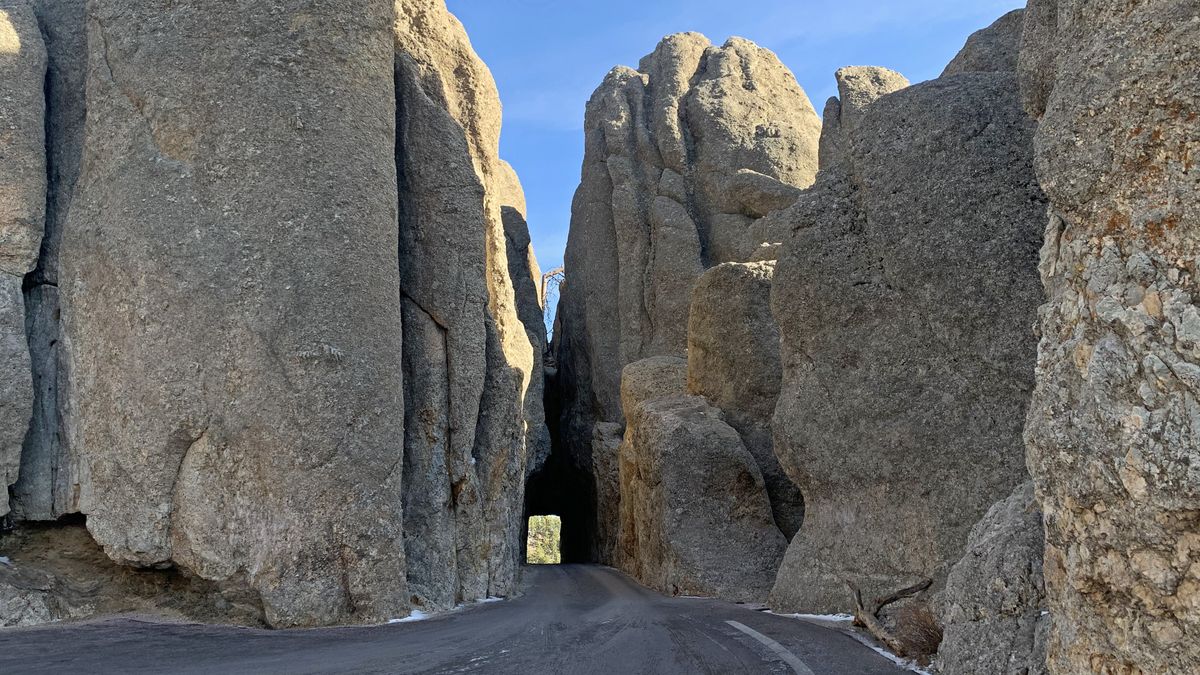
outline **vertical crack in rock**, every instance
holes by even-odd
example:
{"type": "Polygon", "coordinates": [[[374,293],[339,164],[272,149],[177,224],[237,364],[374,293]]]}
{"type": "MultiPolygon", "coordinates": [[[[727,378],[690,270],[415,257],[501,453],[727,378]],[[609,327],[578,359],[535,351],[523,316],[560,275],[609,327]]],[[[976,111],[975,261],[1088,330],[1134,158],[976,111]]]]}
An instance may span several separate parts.
{"type": "Polygon", "coordinates": [[[26,328],[33,369],[34,397],[33,415],[22,448],[20,480],[12,487],[18,521],[52,521],[79,510],[81,467],[67,444],[61,396],[66,390],[66,363],[61,357],[63,343],[60,329],[59,250],[82,158],[86,110],[85,83],[87,68],[87,44],[84,0],[39,0],[34,5],[48,52],[48,68],[45,80],[45,142],[47,165],[46,225],[37,266],[25,279],[26,328]]]}
{"type": "Polygon", "coordinates": [[[35,269],[45,228],[47,197],[44,82],[47,68],[47,52],[32,5],[25,1],[5,0],[0,3],[0,157],[0,253],[0,518],[10,513],[9,486],[18,481],[23,440],[33,414],[33,389],[31,358],[25,327],[26,304],[22,291],[24,277],[35,269]]]}

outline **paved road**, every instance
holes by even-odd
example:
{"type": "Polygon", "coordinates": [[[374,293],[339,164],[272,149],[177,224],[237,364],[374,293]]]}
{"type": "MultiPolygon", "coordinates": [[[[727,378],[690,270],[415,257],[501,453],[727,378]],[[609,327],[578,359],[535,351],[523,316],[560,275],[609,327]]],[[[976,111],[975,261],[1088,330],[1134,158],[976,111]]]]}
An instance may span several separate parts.
{"type": "Polygon", "coordinates": [[[905,672],[848,636],[832,630],[713,600],[663,597],[609,568],[570,565],[528,569],[526,594],[516,600],[477,606],[423,621],[378,627],[281,631],[157,623],[125,618],[80,624],[0,631],[0,673],[287,673],[497,673],[508,674],[673,673],[890,674],[905,672]]]}

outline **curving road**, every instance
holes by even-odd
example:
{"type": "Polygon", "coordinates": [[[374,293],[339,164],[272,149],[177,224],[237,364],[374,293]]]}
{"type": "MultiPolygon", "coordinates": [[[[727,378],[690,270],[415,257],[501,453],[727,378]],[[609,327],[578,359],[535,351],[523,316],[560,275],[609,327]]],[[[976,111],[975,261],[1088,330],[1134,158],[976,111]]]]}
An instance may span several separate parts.
{"type": "Polygon", "coordinates": [[[528,568],[526,594],[512,601],[481,605],[421,621],[378,627],[275,631],[154,622],[127,618],[45,627],[0,631],[0,673],[287,673],[506,673],[521,674],[645,673],[658,675],[679,673],[890,674],[905,672],[850,637],[822,627],[714,600],[665,597],[641,586],[619,572],[605,567],[567,565],[528,568]]]}

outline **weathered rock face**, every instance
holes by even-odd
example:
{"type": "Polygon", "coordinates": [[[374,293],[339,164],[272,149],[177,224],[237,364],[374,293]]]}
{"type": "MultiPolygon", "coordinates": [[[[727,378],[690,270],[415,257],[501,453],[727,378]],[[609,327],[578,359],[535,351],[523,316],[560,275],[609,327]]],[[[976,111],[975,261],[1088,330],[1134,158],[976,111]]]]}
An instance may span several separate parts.
{"type": "Polygon", "coordinates": [[[8,486],[17,481],[22,442],[32,414],[33,391],[29,350],[25,337],[25,304],[22,294],[23,277],[36,266],[45,223],[46,191],[46,161],[44,125],[45,107],[42,91],[47,65],[47,53],[32,7],[25,1],[4,0],[0,5],[0,187],[0,283],[0,517],[9,514],[8,486]]]}
{"type": "Polygon", "coordinates": [[[775,264],[771,262],[727,263],[711,268],[697,281],[693,293],[689,324],[687,393],[704,397],[724,414],[724,420],[738,432],[763,474],[776,524],[789,540],[803,523],[804,502],[799,490],[782,470],[774,453],[770,423],[778,398],[781,373],[779,357],[779,334],[770,308],[770,293],[775,264]]]}
{"type": "Polygon", "coordinates": [[[200,622],[228,622],[251,626],[264,626],[263,609],[256,594],[247,590],[244,584],[219,584],[184,574],[175,569],[159,570],[138,569],[113,563],[80,524],[63,526],[22,527],[0,541],[0,555],[9,559],[8,564],[0,564],[0,627],[29,626],[58,621],[77,620],[107,614],[149,614],[200,622]]]}
{"type": "Polygon", "coordinates": [[[500,101],[491,75],[472,50],[465,31],[440,0],[424,0],[396,4],[397,165],[400,173],[400,263],[405,325],[405,535],[411,596],[418,605],[437,609],[514,590],[521,549],[524,478],[547,443],[541,406],[541,346],[545,340],[528,234],[523,219],[524,199],[512,170],[499,159],[500,101]]]}
{"type": "MultiPolygon", "coordinates": [[[[555,350],[558,362],[557,393],[563,408],[558,422],[561,451],[572,456],[575,464],[591,472],[593,464],[612,465],[606,458],[593,463],[592,450],[596,423],[621,424],[620,379],[622,367],[649,356],[685,356],[692,285],[706,268],[723,262],[752,260],[771,238],[756,222],[769,212],[789,205],[814,180],[820,121],[791,73],[769,52],[738,38],[716,48],[698,33],[669,36],[635,70],[620,67],[611,72],[589,101],[585,123],[585,155],[582,180],[574,202],[555,350]]],[[[600,533],[616,518],[617,504],[598,501],[603,490],[597,488],[590,508],[600,533]]],[[[612,552],[596,543],[594,558],[609,561],[612,552]]]]}
{"type": "Polygon", "coordinates": [[[1200,493],[1197,390],[1200,384],[1200,310],[1197,306],[1200,209],[1200,121],[1200,7],[1193,0],[1164,0],[1129,3],[1037,0],[1029,8],[1040,20],[1029,25],[1021,58],[1026,102],[1042,117],[1037,136],[1037,169],[1052,206],[1041,267],[1050,301],[1042,310],[1037,385],[1027,427],[1028,457],[1046,519],[1046,584],[1054,624],[1049,648],[1051,672],[1190,672],[1200,658],[1200,493]]]}
{"type": "Polygon", "coordinates": [[[842,101],[828,109],[840,113],[826,120],[824,147],[833,151],[816,184],[789,212],[795,231],[777,268],[772,300],[782,339],[783,384],[774,420],[775,453],[806,499],[805,523],[792,543],[771,596],[774,608],[786,611],[844,611],[850,602],[842,580],[856,581],[866,595],[879,597],[927,577],[940,583],[962,553],[970,530],[993,504],[1026,480],[1020,434],[1032,383],[1034,340],[1029,329],[1042,296],[1036,277],[1036,254],[1044,202],[1031,167],[1033,123],[1020,109],[1014,73],[964,73],[882,95],[904,80],[878,68],[839,71],[842,101]]]}
{"type": "Polygon", "coordinates": [[[1029,482],[1021,486],[1008,498],[994,505],[972,531],[963,558],[950,570],[942,600],[941,619],[945,634],[936,660],[940,671],[949,674],[956,673],[1034,675],[1046,672],[1046,641],[1050,620],[1046,610],[1042,569],[1044,538],[1042,516],[1034,495],[1033,483],[1029,482]]]}
{"type": "Polygon", "coordinates": [[[92,535],[117,562],[147,566],[177,564],[207,579],[224,580],[243,575],[262,598],[268,621],[276,626],[375,621],[402,615],[407,609],[400,517],[403,415],[395,185],[392,5],[384,0],[331,0],[281,13],[265,6],[231,8],[207,3],[102,0],[89,4],[88,140],[61,251],[64,335],[70,368],[70,444],[85,455],[89,474],[81,504],[92,535]],[[245,70],[275,73],[268,79],[245,78],[245,70]]]}
{"type": "Polygon", "coordinates": [[[544,464],[551,450],[551,441],[545,415],[545,380],[544,357],[547,347],[547,340],[543,307],[545,300],[541,296],[542,273],[533,247],[526,218],[526,203],[523,189],[515,172],[507,163],[502,163],[503,176],[500,192],[509,273],[514,291],[518,315],[527,335],[533,357],[525,399],[525,428],[527,473],[532,473],[544,464]]]}
{"type": "Polygon", "coordinates": [[[762,475],[755,460],[733,428],[723,422],[721,412],[701,397],[683,395],[687,366],[681,359],[659,357],[632,364],[625,369],[622,392],[628,423],[620,452],[621,520],[617,558],[622,569],[649,586],[670,594],[709,595],[737,601],[762,601],[769,591],[787,542],[776,528],[762,475]]]}
{"type": "Polygon", "coordinates": [[[24,306],[20,277],[14,277],[0,273],[0,480],[2,491],[0,495],[0,518],[10,512],[7,486],[17,482],[22,442],[32,411],[33,389],[30,372],[30,358],[25,336],[24,306]]]}

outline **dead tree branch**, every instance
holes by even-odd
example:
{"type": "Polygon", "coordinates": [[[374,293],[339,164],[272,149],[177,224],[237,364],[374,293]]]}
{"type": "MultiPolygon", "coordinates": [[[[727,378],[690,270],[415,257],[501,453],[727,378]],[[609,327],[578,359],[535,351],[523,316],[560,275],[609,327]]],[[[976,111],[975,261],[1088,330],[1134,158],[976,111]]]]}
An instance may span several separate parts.
{"type": "Polygon", "coordinates": [[[927,590],[932,584],[932,578],[874,600],[871,604],[864,603],[861,592],[858,587],[848,580],[843,581],[850,591],[855,602],[854,625],[863,627],[890,650],[901,658],[913,656],[907,653],[906,645],[886,628],[878,618],[878,614],[884,607],[927,590]]]}

